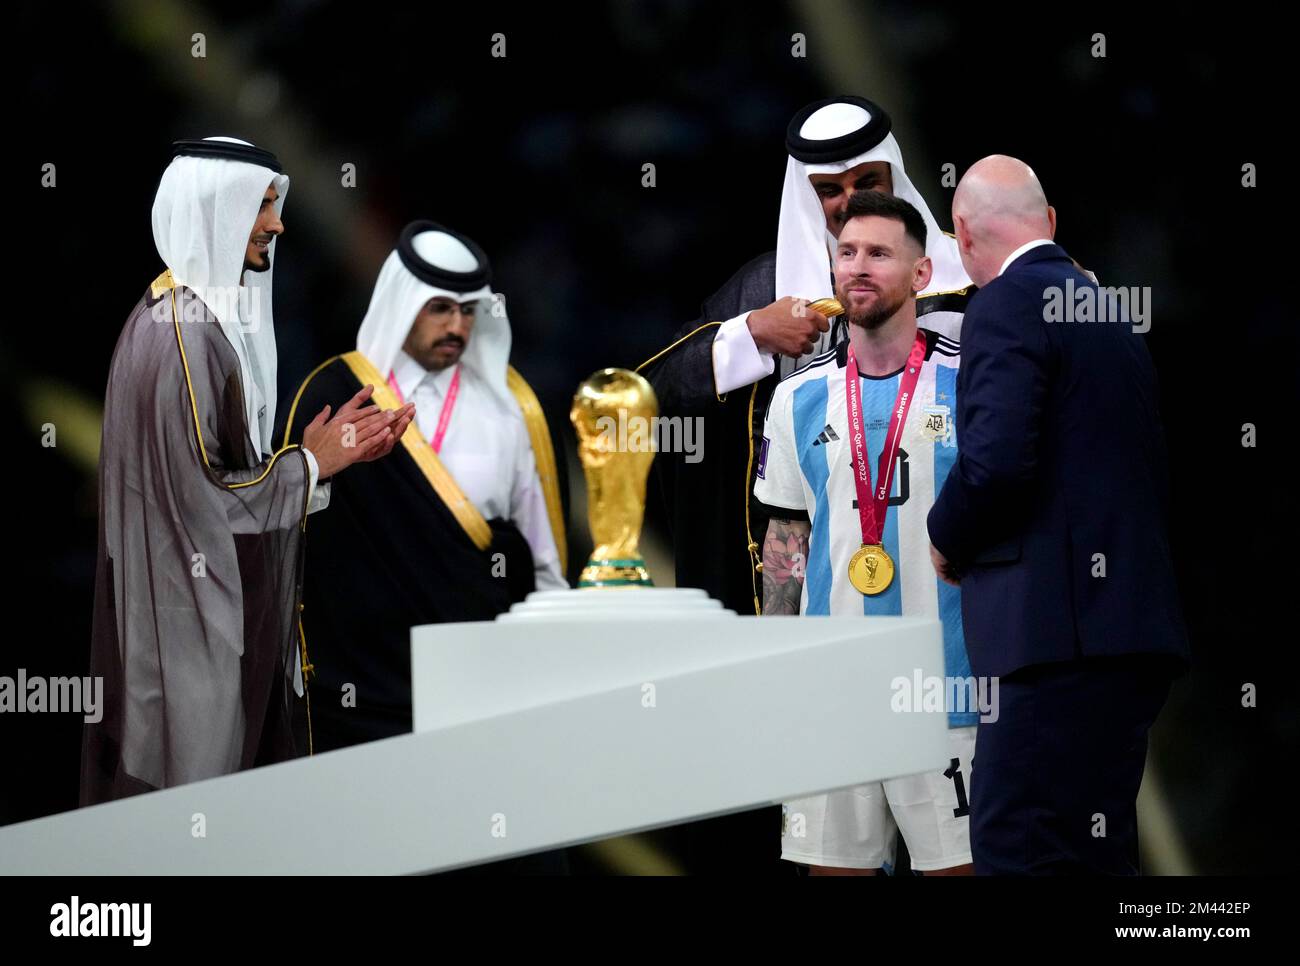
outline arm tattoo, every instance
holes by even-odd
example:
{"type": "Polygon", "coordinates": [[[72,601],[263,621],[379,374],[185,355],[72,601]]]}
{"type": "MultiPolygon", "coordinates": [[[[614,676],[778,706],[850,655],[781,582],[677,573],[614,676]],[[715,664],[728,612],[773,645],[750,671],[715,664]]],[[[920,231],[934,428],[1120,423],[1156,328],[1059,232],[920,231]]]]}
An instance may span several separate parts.
{"type": "Polygon", "coordinates": [[[769,524],[763,547],[763,615],[787,615],[798,614],[803,586],[810,530],[810,522],[797,520],[771,519],[769,524]]]}

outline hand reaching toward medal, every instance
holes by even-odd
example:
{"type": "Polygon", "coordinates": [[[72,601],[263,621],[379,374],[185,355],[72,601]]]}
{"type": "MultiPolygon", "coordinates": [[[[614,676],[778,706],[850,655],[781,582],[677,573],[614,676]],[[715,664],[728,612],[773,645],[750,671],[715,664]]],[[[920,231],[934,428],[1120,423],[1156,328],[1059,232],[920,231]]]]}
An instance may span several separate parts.
{"type": "Polygon", "coordinates": [[[353,463],[376,460],[390,453],[414,417],[414,403],[408,403],[396,410],[384,410],[374,405],[364,405],[373,392],[373,385],[366,385],[330,418],[330,406],[326,405],[303,431],[303,445],[317,460],[320,480],[327,479],[353,463]]]}
{"type": "Polygon", "coordinates": [[[787,296],[776,301],[763,308],[751,311],[745,321],[758,347],[774,353],[797,358],[812,350],[818,337],[829,329],[829,322],[826,316],[812,307],[806,300],[787,296]]]}

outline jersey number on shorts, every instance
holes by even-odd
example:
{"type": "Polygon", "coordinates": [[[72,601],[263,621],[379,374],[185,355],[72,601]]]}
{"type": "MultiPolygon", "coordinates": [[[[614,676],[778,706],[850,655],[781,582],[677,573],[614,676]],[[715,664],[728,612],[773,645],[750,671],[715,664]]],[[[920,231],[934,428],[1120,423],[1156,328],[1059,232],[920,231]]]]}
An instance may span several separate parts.
{"type": "Polygon", "coordinates": [[[960,761],[956,758],[951,758],[949,767],[944,771],[944,776],[954,781],[958,807],[952,811],[954,818],[969,815],[969,806],[966,796],[963,777],[960,768],[960,761]]]}

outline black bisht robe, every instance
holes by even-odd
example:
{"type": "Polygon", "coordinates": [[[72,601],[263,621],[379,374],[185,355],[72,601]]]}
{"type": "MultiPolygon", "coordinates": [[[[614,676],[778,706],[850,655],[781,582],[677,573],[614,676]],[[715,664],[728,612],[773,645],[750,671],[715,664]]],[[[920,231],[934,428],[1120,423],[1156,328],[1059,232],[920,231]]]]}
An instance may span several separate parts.
{"type": "MultiPolygon", "coordinates": [[[[700,462],[688,463],[684,453],[658,453],[654,465],[672,534],[677,586],[702,589],[741,616],[752,615],[761,607],[761,581],[753,566],[761,558],[750,553],[751,540],[760,554],[768,523],[767,511],[751,497],[766,408],[781,374],[779,358],[772,374],[754,384],[738,388],[720,398],[715,392],[712,347],[719,323],[775,302],[775,251],[749,261],[702,306],[701,317],[681,327],[669,343],[686,340],[639,369],[654,387],[662,416],[704,417],[704,431],[700,462]]],[[[779,861],[779,808],[772,806],[682,826],[660,833],[685,855],[688,871],[699,873],[744,874],[789,873],[792,867],[779,861]]]]}
{"type": "Polygon", "coordinates": [[[164,272],[132,311],[115,348],[107,385],[99,473],[99,536],[90,671],[105,681],[103,717],[84,729],[80,798],[83,805],[216,776],[293,757],[293,680],[298,670],[297,603],[309,480],[306,456],[295,446],[270,455],[258,453],[250,438],[238,356],[216,318],[198,298],[164,272]]]}
{"type": "Polygon", "coordinates": [[[700,588],[740,615],[753,615],[761,604],[761,583],[753,566],[761,558],[750,554],[750,541],[760,548],[769,522],[765,510],[751,497],[767,405],[780,378],[779,358],[773,374],[750,386],[737,388],[719,398],[715,391],[712,350],[719,323],[775,302],[775,252],[769,252],[748,262],[702,305],[701,317],[681,327],[670,342],[687,339],[640,370],[656,391],[661,416],[704,417],[704,433],[699,462],[687,463],[684,453],[659,453],[652,466],[659,481],[672,534],[677,586],[700,588]]]}
{"type": "MultiPolygon", "coordinates": [[[[310,671],[308,683],[311,747],[318,752],[409,732],[412,728],[410,629],[432,623],[491,620],[534,590],[534,562],[529,544],[511,521],[490,519],[491,545],[481,550],[436,492],[405,445],[399,443],[388,456],[348,467],[332,479],[329,506],[311,516],[308,526],[302,614],[310,671]],[[504,554],[505,577],[494,575],[494,554],[504,554]]],[[[334,413],[364,386],[343,358],[335,357],[307,378],[286,418],[284,441],[301,444],[302,430],[327,403],[334,413]]],[[[414,423],[407,433],[419,437],[414,423]]]]}

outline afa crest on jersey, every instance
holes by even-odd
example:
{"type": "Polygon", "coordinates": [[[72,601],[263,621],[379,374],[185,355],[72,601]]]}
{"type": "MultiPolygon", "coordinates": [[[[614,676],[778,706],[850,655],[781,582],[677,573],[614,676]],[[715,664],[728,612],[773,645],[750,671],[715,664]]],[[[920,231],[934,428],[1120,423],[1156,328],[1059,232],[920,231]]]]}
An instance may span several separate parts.
{"type": "Polygon", "coordinates": [[[944,405],[924,406],[920,428],[922,436],[926,439],[947,446],[953,446],[952,414],[949,406],[944,405]]]}

